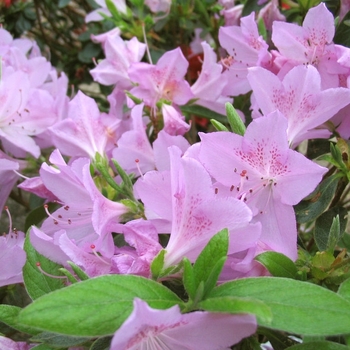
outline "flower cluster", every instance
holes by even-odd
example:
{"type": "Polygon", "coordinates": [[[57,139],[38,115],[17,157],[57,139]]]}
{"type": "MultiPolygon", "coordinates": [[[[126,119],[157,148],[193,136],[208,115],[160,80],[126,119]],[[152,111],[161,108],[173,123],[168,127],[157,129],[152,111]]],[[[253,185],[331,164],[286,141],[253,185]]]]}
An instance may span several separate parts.
{"type": "MultiPolygon", "coordinates": [[[[301,25],[286,22],[275,0],[263,6],[257,17],[254,12],[242,17],[243,5],[235,5],[233,1],[219,1],[226,26],[220,27],[218,37],[220,60],[211,44],[205,41],[196,46],[203,58],[200,71],[194,80],[188,79],[189,61],[180,47],[164,52],[154,65],[146,44],[135,37],[125,40],[119,27],[91,38],[101,45],[105,56],[91,71],[92,78],[100,84],[112,87],[108,111],[101,112],[96,101],[80,91],[69,101],[67,95],[67,77],[56,70],[41,54],[35,42],[28,39],[15,39],[4,29],[0,29],[1,78],[0,85],[0,208],[4,207],[8,196],[32,158],[36,159],[54,149],[47,160],[42,162],[38,174],[22,181],[17,187],[41,198],[46,212],[46,219],[27,230],[26,244],[51,261],[61,266],[68,276],[78,272],[88,278],[109,275],[134,275],[170,283],[187,277],[186,263],[195,266],[208,245],[218,232],[227,229],[229,239],[225,258],[214,284],[249,277],[268,276],[272,272],[256,260],[257,256],[267,252],[281,253],[293,261],[298,259],[296,214],[293,207],[314,191],[328,170],[295,149],[304,141],[316,138],[327,139],[333,134],[349,139],[350,72],[349,49],[334,43],[334,18],[323,2],[309,10],[301,25]],[[213,123],[219,131],[199,133],[196,142],[189,136],[196,119],[188,120],[191,107],[221,116],[227,113],[231,131],[220,122],[213,123]],[[249,92],[252,120],[245,129],[243,113],[228,108],[242,95],[249,92]],[[258,24],[262,21],[272,36],[269,44],[259,32],[258,24]]],[[[224,349],[255,333],[258,323],[254,315],[202,311],[196,305],[205,294],[206,284],[201,294],[192,297],[189,286],[184,285],[194,306],[185,313],[178,305],[155,308],[137,296],[133,301],[133,311],[127,315],[111,341],[110,349],[224,349]]],[[[0,269],[0,286],[23,282],[22,269],[26,260],[23,248],[24,234],[12,228],[1,240],[0,261],[12,268],[0,269]]],[[[100,8],[87,15],[86,22],[101,20],[115,12],[120,16],[127,16],[130,11],[124,1],[102,1],[96,1],[100,8]]],[[[160,16],[159,21],[170,12],[170,1],[145,1],[150,10],[160,16]]],[[[0,344],[11,347],[9,339],[0,337],[0,344]]]]}

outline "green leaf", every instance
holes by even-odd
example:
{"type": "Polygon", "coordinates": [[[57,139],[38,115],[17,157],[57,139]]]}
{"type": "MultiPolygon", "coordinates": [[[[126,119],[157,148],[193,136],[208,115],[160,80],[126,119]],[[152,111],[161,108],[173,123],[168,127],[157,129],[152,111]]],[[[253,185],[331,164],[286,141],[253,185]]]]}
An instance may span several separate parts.
{"type": "Polygon", "coordinates": [[[316,342],[311,342],[295,345],[291,347],[288,348],[288,350],[316,350],[314,349],[321,350],[345,350],[350,348],[347,346],[332,342],[328,341],[314,341],[316,342]]]}
{"type": "Polygon", "coordinates": [[[179,106],[182,112],[191,114],[208,119],[214,119],[224,124],[227,120],[226,116],[223,115],[206,108],[198,105],[185,105],[183,106],[179,106]]]}
{"type": "Polygon", "coordinates": [[[41,344],[36,346],[32,348],[30,349],[32,350],[55,350],[55,348],[53,348],[53,347],[46,344],[41,344]]]}
{"type": "Polygon", "coordinates": [[[101,337],[103,338],[98,338],[91,346],[89,350],[108,350],[110,349],[110,345],[112,337],[101,337]]]}
{"type": "Polygon", "coordinates": [[[262,301],[271,308],[272,316],[272,320],[271,324],[259,321],[259,325],[291,333],[313,336],[335,335],[348,333],[350,328],[350,302],[331,291],[316,285],[291,279],[271,277],[261,277],[259,278],[250,278],[237,280],[225,283],[214,289],[208,298],[226,297],[224,296],[251,298],[262,301]]]}
{"type": "Polygon", "coordinates": [[[298,224],[299,223],[304,223],[315,220],[319,216],[321,215],[328,206],[332,200],[338,184],[339,178],[334,176],[332,176],[321,182],[314,192],[305,200],[300,203],[294,207],[298,224]]]}
{"type": "Polygon", "coordinates": [[[28,325],[44,331],[83,337],[96,337],[113,334],[127,318],[132,311],[134,298],[140,298],[148,303],[153,308],[166,309],[178,304],[183,307],[182,301],[170,290],[157,282],[139,276],[127,275],[105,275],[77,283],[44,296],[36,300],[22,311],[19,316],[19,322],[24,325],[28,325]]]}
{"type": "Polygon", "coordinates": [[[41,268],[46,272],[55,276],[62,276],[62,273],[58,270],[63,267],[51,261],[37,252],[31,244],[30,241],[30,230],[28,230],[25,241],[24,245],[24,249],[27,255],[27,259],[25,264],[23,268],[23,277],[25,286],[27,291],[29,295],[33,300],[53,291],[64,287],[64,281],[67,279],[53,278],[48,276],[42,273],[38,268],[37,263],[40,263],[41,268]]]}
{"type": "Polygon", "coordinates": [[[349,301],[350,303],[350,279],[345,280],[340,286],[338,290],[338,294],[349,301]]]}
{"type": "Polygon", "coordinates": [[[164,259],[166,252],[166,250],[162,249],[157,255],[152,262],[150,267],[152,275],[153,280],[157,280],[159,276],[160,276],[164,266],[164,259]]]}
{"type": "Polygon", "coordinates": [[[223,297],[211,298],[201,301],[198,305],[200,309],[212,312],[219,312],[237,314],[243,313],[254,314],[259,322],[266,324],[271,323],[272,319],[272,314],[269,306],[267,306],[263,301],[247,298],[243,298],[228,296],[223,297]]]}
{"type": "Polygon", "coordinates": [[[0,307],[0,321],[13,328],[21,332],[26,333],[33,335],[37,334],[39,332],[31,327],[23,326],[19,324],[18,323],[18,316],[20,312],[22,309],[19,307],[14,306],[10,305],[1,304],[0,307]]]}
{"type": "Polygon", "coordinates": [[[67,262],[71,267],[74,272],[82,281],[85,280],[89,279],[89,277],[82,269],[72,262],[71,261],[67,261],[67,262]]]}
{"type": "Polygon", "coordinates": [[[69,4],[70,0],[59,0],[58,6],[59,8],[63,8],[67,6],[69,4]]]}
{"type": "Polygon", "coordinates": [[[329,249],[333,252],[336,245],[340,239],[346,228],[347,222],[347,210],[342,207],[334,207],[327,211],[317,218],[315,225],[315,231],[314,236],[317,246],[320,251],[324,251],[329,249]],[[337,216],[338,218],[338,222],[333,223],[337,216]]]}
{"type": "Polygon", "coordinates": [[[295,278],[297,273],[297,269],[293,261],[286,256],[281,253],[271,251],[267,251],[255,257],[255,259],[267,268],[267,269],[273,276],[278,277],[295,278]]]}
{"type": "Polygon", "coordinates": [[[228,235],[228,230],[224,229],[213,236],[198,257],[193,266],[193,272],[196,285],[194,289],[197,289],[200,283],[204,282],[204,292],[203,296],[204,298],[215,286],[222,269],[227,257],[228,247],[229,242],[228,235]]]}
{"type": "Polygon", "coordinates": [[[348,12],[343,19],[337,28],[335,33],[334,40],[333,38],[334,43],[342,45],[348,47],[350,47],[350,28],[349,24],[350,16],[350,12],[348,12]]]}
{"type": "Polygon", "coordinates": [[[227,127],[220,122],[218,122],[218,121],[214,119],[210,119],[211,124],[212,124],[217,131],[228,131],[227,127]]]}
{"type": "Polygon", "coordinates": [[[35,336],[30,339],[32,342],[45,343],[48,345],[55,347],[62,348],[79,345],[89,340],[91,338],[81,337],[72,337],[49,332],[41,332],[35,336]]]}
{"type": "Polygon", "coordinates": [[[239,115],[231,103],[225,103],[227,118],[231,128],[232,132],[242,136],[245,134],[246,128],[244,124],[239,115]]]}
{"type": "Polygon", "coordinates": [[[183,274],[183,281],[184,287],[190,299],[194,300],[196,293],[197,285],[194,274],[193,267],[190,261],[185,257],[183,260],[183,265],[184,269],[183,274]]]}

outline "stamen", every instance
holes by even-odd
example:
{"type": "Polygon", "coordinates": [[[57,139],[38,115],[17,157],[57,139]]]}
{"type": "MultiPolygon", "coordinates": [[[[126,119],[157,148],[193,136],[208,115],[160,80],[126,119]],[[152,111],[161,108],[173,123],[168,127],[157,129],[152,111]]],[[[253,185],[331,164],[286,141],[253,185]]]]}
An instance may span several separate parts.
{"type": "Polygon", "coordinates": [[[96,251],[95,249],[95,245],[93,244],[91,244],[90,247],[94,255],[102,262],[107,265],[110,265],[110,263],[109,263],[102,258],[96,251]]]}
{"type": "Polygon", "coordinates": [[[12,171],[18,175],[18,176],[27,180],[30,179],[30,178],[22,174],[15,170],[12,171]]]}
{"type": "MultiPolygon", "coordinates": [[[[71,219],[68,218],[67,221],[63,220],[60,219],[62,219],[62,215],[58,215],[58,217],[57,218],[52,215],[49,211],[48,209],[48,205],[46,204],[44,204],[44,207],[45,211],[49,217],[53,219],[55,225],[58,225],[59,223],[64,224],[66,225],[68,222],[69,226],[72,222],[71,219]]],[[[64,209],[67,210],[69,209],[69,206],[65,206],[64,209]]]]}
{"type": "Polygon", "coordinates": [[[92,60],[95,66],[99,65],[98,64],[95,58],[96,57],[92,57],[92,60]]]}
{"type": "Polygon", "coordinates": [[[16,232],[12,230],[12,219],[8,206],[5,206],[4,209],[6,212],[8,216],[9,220],[9,230],[8,234],[12,234],[10,233],[15,232],[16,234],[16,232]]]}
{"type": "Polygon", "coordinates": [[[44,271],[41,267],[41,266],[40,262],[36,262],[36,265],[40,272],[45,275],[52,278],[59,279],[67,279],[67,277],[65,276],[56,276],[48,273],[44,271]]]}
{"type": "Polygon", "coordinates": [[[139,159],[135,159],[136,166],[138,170],[141,177],[143,178],[144,177],[142,173],[140,168],[139,163],[140,162],[139,159]]]}
{"type": "Polygon", "coordinates": [[[142,24],[142,28],[144,40],[146,45],[146,49],[149,62],[149,63],[153,65],[152,59],[150,53],[148,44],[145,30],[145,26],[143,22],[142,24]]]}

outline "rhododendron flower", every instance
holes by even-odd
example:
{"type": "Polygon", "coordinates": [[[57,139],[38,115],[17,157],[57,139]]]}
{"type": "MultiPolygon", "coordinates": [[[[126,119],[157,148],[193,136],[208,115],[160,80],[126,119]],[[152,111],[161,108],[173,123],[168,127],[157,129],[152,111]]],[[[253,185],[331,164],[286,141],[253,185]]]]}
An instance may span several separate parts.
{"type": "Polygon", "coordinates": [[[177,264],[186,256],[193,263],[199,254],[208,242],[216,233],[225,228],[229,230],[236,230],[247,226],[252,217],[251,212],[247,206],[242,202],[234,198],[216,198],[215,191],[210,176],[200,163],[195,159],[187,157],[181,157],[181,152],[175,145],[169,148],[171,164],[171,175],[172,227],[169,241],[165,249],[167,252],[164,259],[165,267],[177,264]]]}
{"type": "Polygon", "coordinates": [[[316,130],[314,129],[335,115],[339,110],[349,104],[350,100],[350,90],[346,88],[332,88],[321,91],[321,80],[320,75],[315,67],[311,66],[297,66],[288,72],[282,82],[279,78],[269,71],[260,67],[249,68],[248,79],[252,88],[258,107],[266,115],[278,109],[288,119],[288,127],[287,131],[289,144],[293,147],[297,146],[302,140],[318,137],[327,137],[331,134],[326,129],[316,130]]]}
{"type": "Polygon", "coordinates": [[[222,65],[217,63],[216,54],[207,42],[202,42],[202,46],[204,53],[204,59],[201,72],[197,80],[191,87],[191,89],[194,95],[194,98],[199,99],[195,103],[215,111],[222,114],[225,114],[225,102],[232,102],[232,99],[222,95],[222,92],[228,82],[227,78],[228,77],[222,74],[223,69],[222,65]]]}
{"type": "MultiPolygon", "coordinates": [[[[337,46],[332,43],[335,31],[334,20],[333,16],[324,3],[320,3],[319,5],[310,9],[306,15],[302,26],[292,23],[276,21],[273,24],[272,40],[275,45],[283,56],[288,59],[285,63],[285,67],[282,67],[283,71],[279,74],[285,75],[294,65],[305,64],[309,64],[313,65],[319,70],[322,80],[322,89],[339,86],[339,79],[338,74],[348,72],[337,61],[337,46]]],[[[274,60],[278,64],[279,59],[274,60]]]]}
{"type": "MultiPolygon", "coordinates": [[[[24,233],[19,231],[12,231],[12,227],[10,227],[10,232],[4,236],[0,236],[0,266],[2,266],[0,273],[0,287],[7,285],[18,283],[23,283],[22,269],[25,263],[26,259],[26,254],[23,249],[24,239],[24,233]]],[[[1,340],[0,343],[1,346],[1,340]]]]}
{"type": "Polygon", "coordinates": [[[227,51],[230,56],[223,60],[223,64],[226,69],[223,76],[227,76],[229,82],[221,93],[225,96],[235,96],[246,93],[251,89],[246,77],[248,73],[248,67],[261,66],[268,68],[271,63],[271,55],[268,51],[268,46],[258,31],[258,28],[254,18],[255,14],[253,13],[248,16],[241,18],[241,26],[220,27],[219,32],[219,40],[222,47],[227,51]]]}
{"type": "Polygon", "coordinates": [[[104,125],[103,121],[96,102],[91,98],[79,91],[72,101],[69,104],[69,108],[68,117],[49,128],[52,135],[53,141],[56,147],[60,149],[60,152],[66,155],[78,157],[84,157],[88,156],[94,160],[96,153],[103,155],[106,150],[106,146],[110,137],[107,126],[104,125]]]}
{"type": "Polygon", "coordinates": [[[208,171],[217,181],[230,188],[232,195],[244,201],[253,211],[255,221],[262,223],[262,233],[260,240],[263,244],[263,249],[270,249],[278,251],[294,259],[296,258],[296,228],[295,217],[292,205],[296,204],[312,191],[321,180],[322,176],[327,170],[309,160],[299,153],[289,149],[286,132],[287,128],[287,120],[280,113],[276,112],[268,116],[255,119],[248,127],[244,136],[226,132],[218,132],[207,134],[200,134],[202,141],[200,151],[200,160],[208,171]],[[268,133],[260,132],[268,129],[268,133]]]}
{"type": "Polygon", "coordinates": [[[227,348],[254,333],[256,329],[256,323],[255,316],[249,315],[234,315],[219,313],[213,313],[198,311],[185,314],[181,314],[179,307],[177,305],[165,310],[154,309],[141,299],[134,298],[134,308],[131,314],[123,324],[116,332],[113,337],[111,345],[111,350],[137,350],[146,349],[150,350],[169,349],[191,349],[212,350],[214,349],[223,350],[227,348]]]}
{"type": "Polygon", "coordinates": [[[93,76],[94,80],[104,85],[109,85],[116,84],[116,88],[120,90],[129,89],[133,86],[129,76],[128,71],[130,65],[141,60],[146,50],[146,45],[138,41],[136,37],[135,37],[128,41],[124,41],[121,37],[113,32],[105,39],[102,38],[104,51],[107,59],[100,61],[96,67],[89,72],[93,76]]]}
{"type": "Polygon", "coordinates": [[[138,83],[138,85],[130,90],[131,93],[144,101],[145,105],[155,107],[157,102],[162,99],[172,102],[179,105],[185,105],[193,96],[193,94],[188,83],[184,78],[188,68],[188,62],[183,55],[179,47],[171,51],[166,52],[158,61],[156,65],[153,65],[141,62],[132,64],[128,71],[130,77],[133,82],[138,83]]]}

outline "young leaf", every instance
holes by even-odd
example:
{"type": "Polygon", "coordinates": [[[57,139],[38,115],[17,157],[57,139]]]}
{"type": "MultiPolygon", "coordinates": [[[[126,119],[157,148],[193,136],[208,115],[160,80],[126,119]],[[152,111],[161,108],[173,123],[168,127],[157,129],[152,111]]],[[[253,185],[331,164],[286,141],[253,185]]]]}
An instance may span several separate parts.
{"type": "Polygon", "coordinates": [[[194,275],[193,267],[190,261],[186,258],[184,258],[183,261],[183,265],[184,269],[183,274],[183,281],[184,287],[190,299],[194,300],[196,291],[197,285],[194,275]]]}
{"type": "Polygon", "coordinates": [[[255,259],[267,268],[267,269],[273,276],[278,277],[295,278],[297,273],[297,269],[293,261],[286,256],[280,253],[271,251],[267,251],[255,257],[255,259]]]}
{"type": "Polygon", "coordinates": [[[246,130],[246,128],[243,122],[234,107],[233,107],[231,103],[225,103],[227,118],[231,128],[232,132],[233,132],[239,135],[243,136],[246,130]]]}
{"type": "Polygon", "coordinates": [[[141,298],[153,308],[166,309],[178,304],[182,309],[183,303],[173,292],[159,283],[142,277],[130,275],[105,275],[77,283],[44,296],[36,300],[22,311],[19,316],[19,322],[24,325],[29,325],[38,329],[45,331],[80,337],[96,337],[113,334],[117,330],[130,314],[133,308],[133,301],[135,297],[141,298]]]}
{"type": "Polygon", "coordinates": [[[206,246],[201,252],[193,266],[193,272],[196,285],[194,289],[197,289],[200,283],[204,281],[204,293],[203,297],[209,293],[215,286],[224,264],[225,263],[228,250],[228,230],[224,229],[212,237],[206,246]]]}
{"type": "Polygon", "coordinates": [[[338,184],[339,178],[332,176],[321,182],[313,193],[309,196],[307,200],[304,200],[300,203],[294,207],[298,224],[299,223],[304,223],[315,220],[319,216],[321,215],[328,206],[332,200],[338,184]]]}
{"type": "Polygon", "coordinates": [[[166,250],[162,249],[157,255],[152,262],[150,267],[152,275],[153,280],[157,280],[161,273],[163,269],[164,265],[164,257],[166,253],[166,250]]]}
{"type": "Polygon", "coordinates": [[[212,124],[217,131],[228,131],[227,127],[220,122],[214,119],[210,119],[211,124],[212,124]]]}
{"type": "Polygon", "coordinates": [[[346,209],[341,207],[334,207],[327,211],[317,218],[315,225],[315,231],[314,236],[317,246],[320,251],[324,251],[329,249],[333,251],[335,246],[340,239],[346,228],[347,222],[347,215],[348,213],[346,209]],[[333,224],[335,218],[338,217],[338,221],[333,224]]]}
{"type": "Polygon", "coordinates": [[[65,279],[55,278],[50,277],[42,273],[38,268],[37,263],[41,263],[40,264],[41,269],[50,274],[56,276],[62,276],[62,274],[59,270],[61,266],[51,261],[37,252],[31,244],[30,241],[30,229],[27,233],[24,245],[24,249],[27,255],[27,259],[25,264],[23,268],[23,277],[26,289],[30,297],[34,300],[38,298],[43,295],[60,288],[64,287],[64,283],[65,279]]]}
{"type": "Polygon", "coordinates": [[[215,288],[207,298],[215,298],[228,296],[237,297],[251,298],[262,301],[271,308],[272,316],[272,321],[270,325],[260,320],[259,325],[291,333],[312,336],[328,336],[348,333],[350,328],[350,302],[331,291],[316,285],[291,279],[271,277],[262,277],[258,278],[249,278],[237,280],[225,283],[215,288]]]}
{"type": "Polygon", "coordinates": [[[71,267],[74,272],[79,278],[81,281],[89,279],[89,277],[82,269],[72,262],[71,261],[67,261],[67,262],[71,267]]]}
{"type": "Polygon", "coordinates": [[[269,306],[259,300],[256,300],[248,298],[241,298],[237,297],[225,296],[226,297],[209,298],[200,302],[198,305],[199,308],[207,311],[216,312],[233,313],[231,314],[244,313],[254,314],[257,318],[258,321],[267,324],[271,323],[272,319],[272,314],[269,306]]]}

